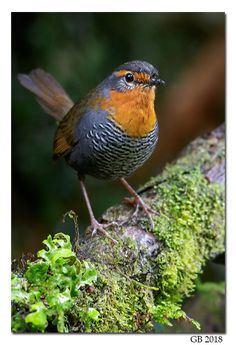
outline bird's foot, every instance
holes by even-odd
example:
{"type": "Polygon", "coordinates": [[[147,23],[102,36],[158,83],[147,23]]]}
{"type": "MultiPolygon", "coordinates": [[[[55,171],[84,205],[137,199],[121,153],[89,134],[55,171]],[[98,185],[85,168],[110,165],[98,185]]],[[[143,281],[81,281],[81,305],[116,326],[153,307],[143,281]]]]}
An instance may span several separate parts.
{"type": "Polygon", "coordinates": [[[136,206],[136,207],[132,217],[136,218],[140,209],[141,208],[147,216],[148,218],[152,229],[154,229],[154,223],[151,214],[158,215],[158,213],[146,204],[143,200],[139,195],[138,195],[133,198],[125,198],[125,201],[129,204],[134,206],[135,204],[136,206]]]}
{"type": "Polygon", "coordinates": [[[93,220],[92,218],[91,224],[92,232],[92,236],[96,235],[98,231],[104,235],[104,236],[108,238],[114,243],[118,243],[118,241],[112,238],[112,237],[105,229],[110,227],[113,226],[119,226],[119,224],[115,222],[114,221],[109,223],[103,224],[99,223],[95,218],[93,220]]]}

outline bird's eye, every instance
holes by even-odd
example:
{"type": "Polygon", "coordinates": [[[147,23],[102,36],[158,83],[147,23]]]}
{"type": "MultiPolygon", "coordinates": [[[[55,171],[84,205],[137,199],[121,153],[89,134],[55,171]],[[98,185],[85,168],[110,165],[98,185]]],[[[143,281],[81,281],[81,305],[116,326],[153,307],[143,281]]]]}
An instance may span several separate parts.
{"type": "Polygon", "coordinates": [[[125,78],[126,82],[130,83],[133,82],[134,78],[133,74],[131,73],[127,73],[125,76],[125,78]]]}

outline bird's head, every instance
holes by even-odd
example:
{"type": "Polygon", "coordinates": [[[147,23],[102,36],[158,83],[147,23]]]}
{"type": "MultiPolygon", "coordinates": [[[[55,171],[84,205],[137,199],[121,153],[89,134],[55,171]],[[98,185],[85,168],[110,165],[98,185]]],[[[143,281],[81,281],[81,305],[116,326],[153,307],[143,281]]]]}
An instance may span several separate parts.
{"type": "Polygon", "coordinates": [[[148,93],[148,90],[157,88],[155,86],[166,84],[159,76],[158,70],[154,66],[147,62],[143,61],[130,61],[132,62],[127,62],[121,65],[117,68],[115,70],[109,78],[110,87],[115,90],[119,92],[123,92],[136,89],[145,89],[148,93]]]}

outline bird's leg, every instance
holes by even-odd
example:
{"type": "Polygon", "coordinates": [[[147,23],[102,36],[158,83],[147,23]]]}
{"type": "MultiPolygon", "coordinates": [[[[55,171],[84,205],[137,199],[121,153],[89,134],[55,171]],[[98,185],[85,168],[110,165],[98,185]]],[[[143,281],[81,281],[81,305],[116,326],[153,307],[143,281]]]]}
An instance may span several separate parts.
{"type": "Polygon", "coordinates": [[[134,214],[136,217],[139,207],[141,207],[148,217],[151,225],[152,229],[154,228],[154,223],[152,218],[151,213],[156,213],[150,207],[146,205],[142,199],[137,193],[129,184],[124,178],[120,178],[120,180],[123,185],[129,192],[134,198],[134,202],[132,202],[129,198],[128,201],[131,205],[132,204],[136,203],[137,205],[134,214]]]}
{"type": "Polygon", "coordinates": [[[84,182],[84,179],[80,177],[79,178],[81,188],[86,204],[90,216],[92,232],[92,236],[96,234],[97,231],[99,231],[105,236],[112,240],[114,243],[118,243],[117,241],[113,239],[110,235],[105,229],[106,228],[113,225],[117,226],[119,225],[115,222],[111,222],[107,224],[102,224],[97,221],[94,215],[89,198],[87,192],[84,182]]]}

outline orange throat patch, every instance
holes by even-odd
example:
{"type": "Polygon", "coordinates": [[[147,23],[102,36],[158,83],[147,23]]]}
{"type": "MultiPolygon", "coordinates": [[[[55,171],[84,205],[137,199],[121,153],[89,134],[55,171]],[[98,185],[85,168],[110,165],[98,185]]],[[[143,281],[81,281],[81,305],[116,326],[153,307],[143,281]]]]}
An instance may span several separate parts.
{"type": "Polygon", "coordinates": [[[109,117],[128,135],[132,137],[143,137],[147,135],[155,128],[156,122],[156,115],[154,107],[155,93],[155,89],[154,87],[150,89],[149,88],[137,87],[135,89],[123,92],[120,92],[113,90],[110,93],[110,98],[102,101],[101,107],[109,112],[109,117]]]}

